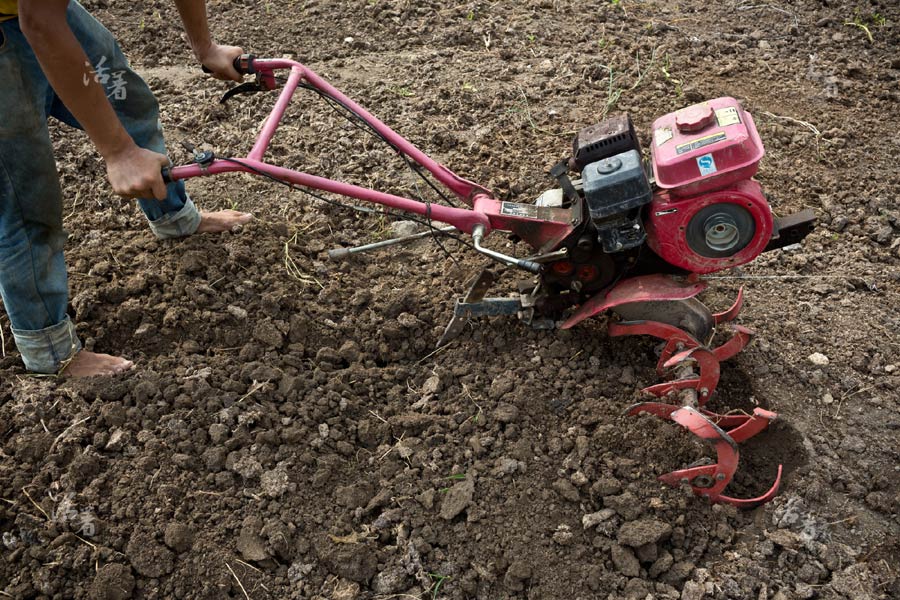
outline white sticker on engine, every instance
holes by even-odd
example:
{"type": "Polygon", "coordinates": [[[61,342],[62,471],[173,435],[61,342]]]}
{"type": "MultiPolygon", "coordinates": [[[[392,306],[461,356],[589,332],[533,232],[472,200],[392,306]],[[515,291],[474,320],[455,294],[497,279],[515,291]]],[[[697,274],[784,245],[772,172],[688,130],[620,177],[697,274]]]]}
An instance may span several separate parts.
{"type": "Polygon", "coordinates": [[[710,153],[696,158],[697,163],[701,176],[709,175],[717,172],[717,168],[712,154],[710,153]]]}
{"type": "Polygon", "coordinates": [[[716,110],[715,113],[718,126],[723,127],[736,124],[742,123],[736,106],[728,106],[716,110]]]}
{"type": "Polygon", "coordinates": [[[661,146],[665,143],[673,138],[673,132],[671,128],[667,127],[661,127],[654,131],[655,142],[657,146],[661,146]]]}

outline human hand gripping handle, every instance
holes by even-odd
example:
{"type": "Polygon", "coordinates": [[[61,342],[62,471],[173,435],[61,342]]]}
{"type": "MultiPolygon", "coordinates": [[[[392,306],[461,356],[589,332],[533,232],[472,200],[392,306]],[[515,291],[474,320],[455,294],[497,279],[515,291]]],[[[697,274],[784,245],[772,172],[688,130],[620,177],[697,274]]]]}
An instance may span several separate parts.
{"type": "Polygon", "coordinates": [[[204,73],[212,74],[215,78],[224,80],[241,81],[244,74],[252,73],[252,54],[244,54],[242,49],[238,47],[217,45],[201,58],[201,66],[204,73]]]}
{"type": "Polygon", "coordinates": [[[140,147],[131,143],[121,150],[106,156],[107,175],[114,192],[118,195],[127,198],[155,198],[159,200],[165,199],[167,194],[165,181],[160,175],[160,169],[168,165],[170,161],[166,156],[140,147]]]}
{"type": "MultiPolygon", "coordinates": [[[[254,62],[255,58],[256,58],[254,54],[239,54],[232,59],[232,68],[241,76],[255,73],[254,62]]],[[[201,64],[202,72],[209,74],[211,74],[215,72],[205,64],[201,64]]]]}

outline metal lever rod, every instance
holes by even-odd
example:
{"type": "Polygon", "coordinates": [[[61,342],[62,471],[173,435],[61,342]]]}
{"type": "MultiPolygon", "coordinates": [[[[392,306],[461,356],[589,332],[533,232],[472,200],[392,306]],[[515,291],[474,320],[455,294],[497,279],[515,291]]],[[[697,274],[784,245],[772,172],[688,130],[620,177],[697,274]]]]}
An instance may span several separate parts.
{"type": "Polygon", "coordinates": [[[456,227],[450,226],[434,230],[436,231],[429,230],[405,236],[390,239],[379,242],[348,248],[335,248],[328,251],[328,257],[332,260],[341,260],[353,254],[362,253],[367,251],[404,243],[431,236],[436,233],[449,233],[457,231],[456,227]]]}
{"type": "Polygon", "coordinates": [[[484,247],[480,244],[484,237],[485,229],[483,225],[478,224],[473,227],[472,236],[475,249],[480,253],[498,262],[517,267],[536,274],[540,273],[542,269],[542,265],[536,262],[528,260],[518,259],[484,247]]]}

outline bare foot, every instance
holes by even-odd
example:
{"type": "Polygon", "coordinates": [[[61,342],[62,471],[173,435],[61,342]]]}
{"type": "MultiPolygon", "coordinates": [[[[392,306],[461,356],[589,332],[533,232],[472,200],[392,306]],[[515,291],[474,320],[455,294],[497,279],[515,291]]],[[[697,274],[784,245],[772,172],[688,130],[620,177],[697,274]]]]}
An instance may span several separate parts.
{"type": "Polygon", "coordinates": [[[234,227],[240,225],[244,225],[253,219],[253,214],[230,210],[224,210],[213,212],[200,212],[201,220],[196,233],[217,233],[229,231],[234,227]]]}
{"type": "Polygon", "coordinates": [[[82,350],[78,352],[62,370],[61,375],[73,377],[84,377],[119,374],[130,369],[135,365],[132,361],[119,357],[82,350]]]}

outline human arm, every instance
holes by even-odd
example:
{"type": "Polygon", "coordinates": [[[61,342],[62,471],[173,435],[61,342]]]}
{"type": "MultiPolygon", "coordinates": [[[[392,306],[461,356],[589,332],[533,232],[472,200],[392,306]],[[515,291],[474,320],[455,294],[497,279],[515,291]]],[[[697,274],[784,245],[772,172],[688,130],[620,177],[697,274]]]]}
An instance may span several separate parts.
{"type": "Polygon", "coordinates": [[[148,197],[165,198],[166,190],[160,174],[161,168],[169,163],[166,156],[138,147],[122,125],[107,97],[104,88],[96,81],[94,71],[86,54],[70,28],[66,19],[68,0],[19,0],[18,6],[20,26],[54,91],[82,126],[106,162],[108,178],[115,193],[127,197],[148,197]]]}
{"type": "Polygon", "coordinates": [[[242,77],[233,67],[233,60],[242,54],[243,50],[239,47],[216,44],[212,39],[209,31],[205,0],[175,0],[190,45],[198,61],[212,72],[213,76],[219,79],[241,81],[242,77]]]}

